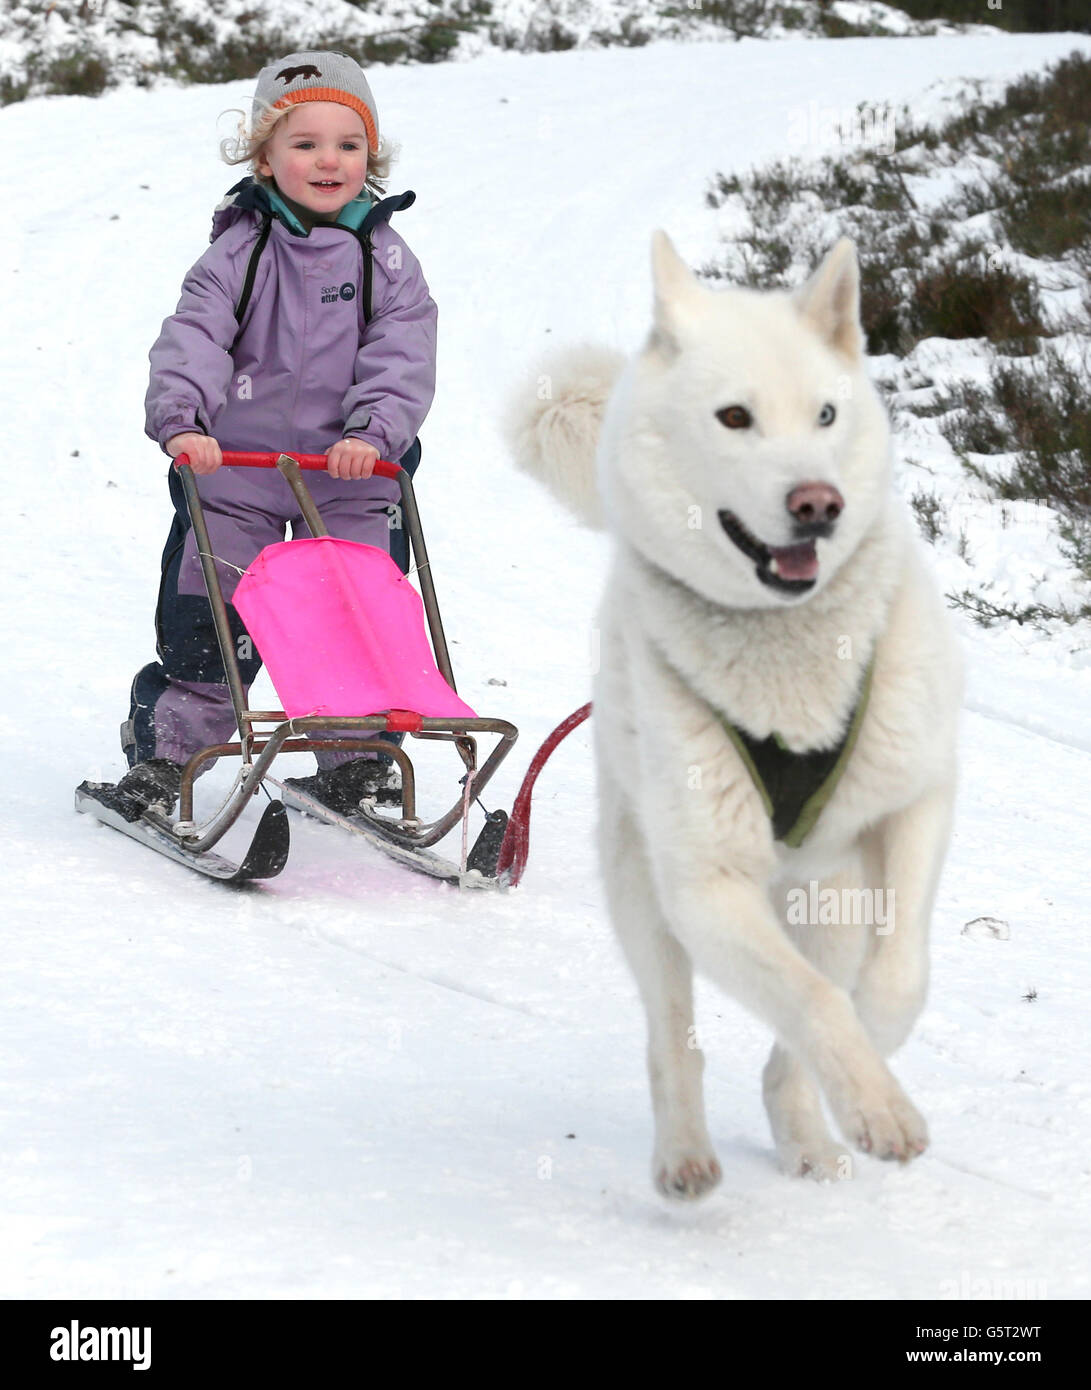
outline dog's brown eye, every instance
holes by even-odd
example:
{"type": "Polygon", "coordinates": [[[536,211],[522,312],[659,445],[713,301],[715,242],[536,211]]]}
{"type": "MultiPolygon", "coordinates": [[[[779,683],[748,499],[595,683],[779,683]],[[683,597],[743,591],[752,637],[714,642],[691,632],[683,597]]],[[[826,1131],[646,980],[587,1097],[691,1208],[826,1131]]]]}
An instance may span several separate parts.
{"type": "Polygon", "coordinates": [[[826,403],[822,408],[819,415],[818,420],[819,425],[826,426],[832,424],[836,416],[836,408],[830,403],[826,403]]]}
{"type": "Polygon", "coordinates": [[[731,429],[746,429],[752,424],[752,416],[746,408],[740,405],[732,405],[716,411],[716,415],[722,424],[731,429]]]}

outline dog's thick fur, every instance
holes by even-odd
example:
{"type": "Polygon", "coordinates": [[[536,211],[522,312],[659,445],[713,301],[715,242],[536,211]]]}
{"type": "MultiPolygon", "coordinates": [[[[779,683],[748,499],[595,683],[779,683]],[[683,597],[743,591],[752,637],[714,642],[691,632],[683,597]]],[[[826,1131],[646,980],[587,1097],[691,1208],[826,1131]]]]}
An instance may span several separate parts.
{"type": "Polygon", "coordinates": [[[667,1196],[699,1197],[721,1178],[706,1125],[692,1010],[692,969],[699,969],[770,1025],[776,1039],[764,1073],[764,1097],[781,1163],[794,1175],[846,1176],[852,1165],[826,1127],[822,1097],[849,1142],[879,1158],[911,1159],[927,1146],[926,1124],[883,1060],[905,1040],[926,996],[929,918],[950,831],[961,670],[945,607],[926,567],[912,520],[892,489],[888,421],[864,367],[855,249],[843,239],[798,291],[710,290],[700,285],[661,231],[653,237],[654,324],[633,360],[589,346],[562,353],[536,367],[534,388],[512,398],[507,434],[518,465],[544,482],[586,522],[612,532],[615,556],[599,615],[601,661],[592,696],[600,797],[600,847],[612,918],[646,1005],[655,1128],[653,1179],[667,1196]],[[718,714],[760,740],[776,732],[792,751],[835,747],[874,655],[871,699],[847,768],[813,831],[798,849],[776,842],[761,799],[718,714]],[[734,540],[720,516],[730,512],[765,549],[797,546],[802,531],[786,500],[804,483],[836,489],[844,508],[814,543],[818,569],[808,590],[781,584],[734,540]],[[885,925],[798,925],[786,908],[816,882],[822,890],[885,889],[895,914],[885,925]]]}

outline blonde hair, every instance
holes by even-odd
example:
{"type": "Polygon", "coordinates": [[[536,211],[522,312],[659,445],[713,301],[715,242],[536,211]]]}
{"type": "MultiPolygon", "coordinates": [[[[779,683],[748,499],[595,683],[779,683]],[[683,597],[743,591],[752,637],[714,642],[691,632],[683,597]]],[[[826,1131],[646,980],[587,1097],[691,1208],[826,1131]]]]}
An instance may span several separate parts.
{"type": "MultiPolygon", "coordinates": [[[[224,138],[220,143],[220,155],[229,166],[249,163],[252,176],[260,183],[269,183],[269,178],[258,170],[258,162],[262,149],[271,137],[278,122],[298,107],[294,105],[284,106],[267,105],[252,129],[247,128],[245,112],[235,107],[222,114],[238,114],[240,118],[235,136],[224,138]]],[[[382,196],[386,192],[391,166],[397,157],[398,146],[381,136],[378,151],[368,151],[367,171],[363,193],[382,196]]]]}

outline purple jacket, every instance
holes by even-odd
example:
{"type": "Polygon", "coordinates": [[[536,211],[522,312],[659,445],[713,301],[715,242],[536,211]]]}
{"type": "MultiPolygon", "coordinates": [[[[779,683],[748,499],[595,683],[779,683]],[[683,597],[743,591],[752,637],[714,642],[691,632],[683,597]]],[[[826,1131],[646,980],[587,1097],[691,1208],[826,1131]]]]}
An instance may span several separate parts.
{"type": "Polygon", "coordinates": [[[321,453],[340,438],[351,435],[374,445],[382,458],[398,460],[412,443],[434,397],[437,311],[415,256],[388,224],[389,213],[412,202],[413,194],[387,199],[368,210],[360,225],[316,225],[307,236],[278,200],[248,179],[233,189],[214,217],[211,246],[186,275],[180,301],[150,352],[151,376],[146,402],[146,431],[162,445],[175,434],[193,429],[213,436],[227,449],[321,453]],[[263,224],[270,219],[268,240],[258,259],[252,291],[240,324],[234,310],[263,224]],[[370,245],[372,264],[371,316],[365,321],[363,256],[370,245]]]}

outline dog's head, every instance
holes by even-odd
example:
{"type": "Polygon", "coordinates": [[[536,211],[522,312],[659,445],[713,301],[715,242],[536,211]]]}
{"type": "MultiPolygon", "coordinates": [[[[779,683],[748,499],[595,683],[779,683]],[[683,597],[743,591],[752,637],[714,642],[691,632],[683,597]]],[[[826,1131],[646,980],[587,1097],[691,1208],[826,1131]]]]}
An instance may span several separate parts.
{"type": "Polygon", "coordinates": [[[710,290],[698,282],[663,232],[653,237],[655,319],[648,340],[621,380],[608,409],[600,458],[600,488],[615,527],[654,563],[720,604],[742,608],[774,607],[804,601],[822,588],[858,545],[889,493],[889,430],[886,416],[866,373],[859,313],[859,275],[853,243],[841,239],[806,283],[794,291],[710,290]]]}

